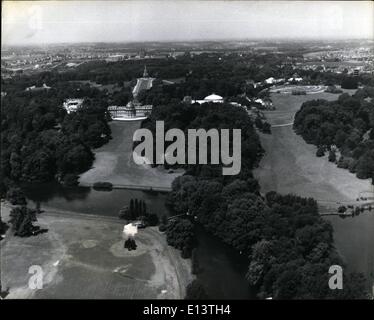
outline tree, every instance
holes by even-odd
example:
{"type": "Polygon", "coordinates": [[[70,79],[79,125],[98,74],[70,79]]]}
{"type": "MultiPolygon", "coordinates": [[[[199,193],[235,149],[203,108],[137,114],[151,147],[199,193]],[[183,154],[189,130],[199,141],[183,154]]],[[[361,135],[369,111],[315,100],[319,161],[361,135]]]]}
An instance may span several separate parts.
{"type": "Polygon", "coordinates": [[[336,162],[336,155],[335,151],[331,150],[329,152],[328,160],[331,162],[336,162]]]}
{"type": "Polygon", "coordinates": [[[347,76],[348,77],[344,77],[342,81],[341,86],[344,89],[357,89],[358,85],[358,82],[356,78],[347,76]]]}
{"type": "MultiPolygon", "coordinates": [[[[146,216],[148,214],[147,209],[146,203],[143,199],[142,204],[143,202],[142,212],[143,210],[143,215],[146,216]]],[[[156,225],[158,223],[157,221],[156,225]]]]}
{"type": "Polygon", "coordinates": [[[130,201],[129,213],[130,215],[129,214],[130,219],[133,219],[135,208],[134,199],[131,198],[130,201]]]}
{"type": "Polygon", "coordinates": [[[271,242],[266,240],[262,240],[255,244],[252,248],[252,253],[250,259],[250,264],[246,276],[246,278],[251,285],[254,286],[258,285],[262,279],[266,271],[274,258],[272,257],[272,253],[271,242]]]}
{"type": "Polygon", "coordinates": [[[139,202],[137,198],[134,201],[134,208],[133,215],[133,219],[135,219],[139,216],[140,212],[139,207],[139,202]]]}
{"type": "Polygon", "coordinates": [[[129,238],[125,241],[124,246],[124,248],[128,249],[128,251],[136,250],[137,246],[135,240],[133,238],[129,238]]]}
{"type": "Polygon", "coordinates": [[[321,146],[320,145],[317,149],[316,156],[319,157],[323,157],[325,154],[325,148],[321,146]]]}
{"type": "Polygon", "coordinates": [[[358,178],[363,179],[367,179],[372,177],[374,172],[374,149],[372,152],[368,152],[361,156],[359,160],[357,162],[356,168],[355,168],[357,175],[358,178]]]}
{"type": "Polygon", "coordinates": [[[27,201],[24,193],[20,188],[16,187],[11,187],[7,192],[6,197],[9,202],[13,205],[26,205],[27,201]]]}
{"type": "Polygon", "coordinates": [[[15,235],[18,236],[23,237],[32,235],[37,228],[33,226],[33,222],[37,221],[36,216],[36,211],[28,208],[25,206],[20,207],[16,207],[11,210],[10,215],[11,218],[9,222],[12,226],[12,230],[13,230],[15,235]]]}
{"type": "Polygon", "coordinates": [[[167,241],[169,245],[181,250],[184,258],[188,258],[191,256],[192,250],[196,245],[196,242],[194,230],[194,226],[189,220],[181,218],[174,218],[168,222],[166,230],[167,241]]]}

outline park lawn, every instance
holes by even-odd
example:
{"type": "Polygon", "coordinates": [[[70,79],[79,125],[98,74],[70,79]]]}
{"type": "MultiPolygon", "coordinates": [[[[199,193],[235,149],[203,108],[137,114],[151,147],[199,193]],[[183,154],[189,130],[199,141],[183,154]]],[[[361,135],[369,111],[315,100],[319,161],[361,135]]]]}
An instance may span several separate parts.
{"type": "MultiPolygon", "coordinates": [[[[193,280],[190,269],[190,261],[182,259],[179,251],[167,245],[165,237],[154,227],[140,230],[135,238],[138,248],[134,251],[128,251],[123,248],[124,241],[122,237],[123,221],[113,218],[49,210],[38,215],[38,224],[49,232],[32,237],[22,238],[13,236],[10,229],[7,233],[5,239],[0,242],[1,248],[1,279],[3,290],[9,289],[8,298],[88,299],[177,299],[184,298],[186,284],[193,280]],[[38,265],[42,267],[43,273],[43,288],[39,290],[29,289],[28,282],[31,276],[28,272],[31,265],[38,265]]],[[[11,206],[2,203],[1,210],[2,219],[7,222],[11,206]]]]}
{"type": "Polygon", "coordinates": [[[136,130],[140,128],[141,121],[112,121],[110,124],[113,139],[103,146],[95,150],[95,160],[91,169],[81,175],[79,180],[81,185],[91,186],[94,182],[101,181],[111,182],[114,185],[136,187],[151,187],[155,189],[160,188],[171,189],[171,184],[174,179],[184,173],[183,169],[174,170],[171,174],[161,166],[153,168],[149,165],[139,165],[134,162],[132,157],[133,135],[136,130]]]}

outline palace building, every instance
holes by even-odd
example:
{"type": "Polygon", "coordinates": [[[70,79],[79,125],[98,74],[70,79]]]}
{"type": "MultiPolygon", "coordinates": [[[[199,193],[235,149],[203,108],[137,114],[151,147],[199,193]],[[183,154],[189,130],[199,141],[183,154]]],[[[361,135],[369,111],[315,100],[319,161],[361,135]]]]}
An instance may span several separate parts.
{"type": "Polygon", "coordinates": [[[153,106],[151,105],[141,105],[139,102],[135,101],[131,101],[125,106],[110,106],[109,105],[108,110],[113,120],[138,120],[147,118],[151,113],[152,111],[153,106]]]}

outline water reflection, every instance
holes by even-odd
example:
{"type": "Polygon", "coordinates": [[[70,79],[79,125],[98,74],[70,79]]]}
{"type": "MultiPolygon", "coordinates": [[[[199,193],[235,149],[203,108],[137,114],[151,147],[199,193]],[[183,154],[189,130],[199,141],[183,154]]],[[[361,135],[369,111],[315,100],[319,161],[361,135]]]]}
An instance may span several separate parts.
{"type": "Polygon", "coordinates": [[[48,202],[55,198],[63,198],[67,201],[80,200],[86,199],[89,193],[91,188],[87,187],[65,187],[59,184],[55,183],[49,183],[37,184],[23,184],[22,188],[29,199],[38,202],[48,202]]]}
{"type": "Polygon", "coordinates": [[[248,258],[240,255],[231,248],[223,243],[217,238],[209,234],[200,226],[196,226],[196,233],[199,243],[197,250],[197,259],[201,271],[197,274],[197,278],[204,284],[209,298],[214,299],[254,299],[255,295],[244,278],[249,264],[248,258]]]}
{"type": "Polygon", "coordinates": [[[55,183],[49,183],[47,184],[40,184],[24,185],[23,189],[29,201],[33,203],[41,203],[41,207],[50,207],[63,210],[91,214],[110,216],[117,216],[121,208],[129,205],[131,199],[135,199],[144,200],[150,213],[155,213],[160,216],[167,213],[168,211],[164,204],[166,196],[165,194],[159,194],[157,195],[139,190],[121,189],[115,189],[109,192],[99,191],[89,187],[65,187],[55,183]]]}
{"type": "Polygon", "coordinates": [[[330,216],[325,218],[330,221],[334,230],[334,237],[335,245],[350,270],[364,273],[370,284],[374,284],[374,213],[369,211],[350,217],[342,218],[338,216],[330,216]]]}

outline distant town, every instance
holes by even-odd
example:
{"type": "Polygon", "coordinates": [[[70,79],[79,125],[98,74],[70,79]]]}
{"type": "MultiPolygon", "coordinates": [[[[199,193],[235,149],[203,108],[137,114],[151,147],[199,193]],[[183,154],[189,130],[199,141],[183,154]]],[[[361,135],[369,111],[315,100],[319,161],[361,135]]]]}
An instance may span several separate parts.
{"type": "Polygon", "coordinates": [[[68,45],[54,45],[30,47],[8,47],[2,48],[1,67],[1,73],[4,78],[10,77],[18,73],[24,73],[28,74],[51,70],[67,71],[89,61],[101,60],[109,62],[156,59],[176,59],[181,56],[187,55],[191,57],[205,53],[218,56],[222,59],[231,55],[250,58],[253,54],[265,55],[270,52],[285,57],[283,64],[291,66],[293,69],[322,71],[327,72],[355,74],[366,73],[370,74],[374,72],[373,53],[373,40],[364,41],[355,40],[351,41],[320,43],[300,42],[291,42],[287,45],[283,42],[235,41],[215,42],[179,43],[147,43],[147,50],[142,44],[136,43],[127,45],[115,44],[111,45],[103,44],[68,45]]]}

